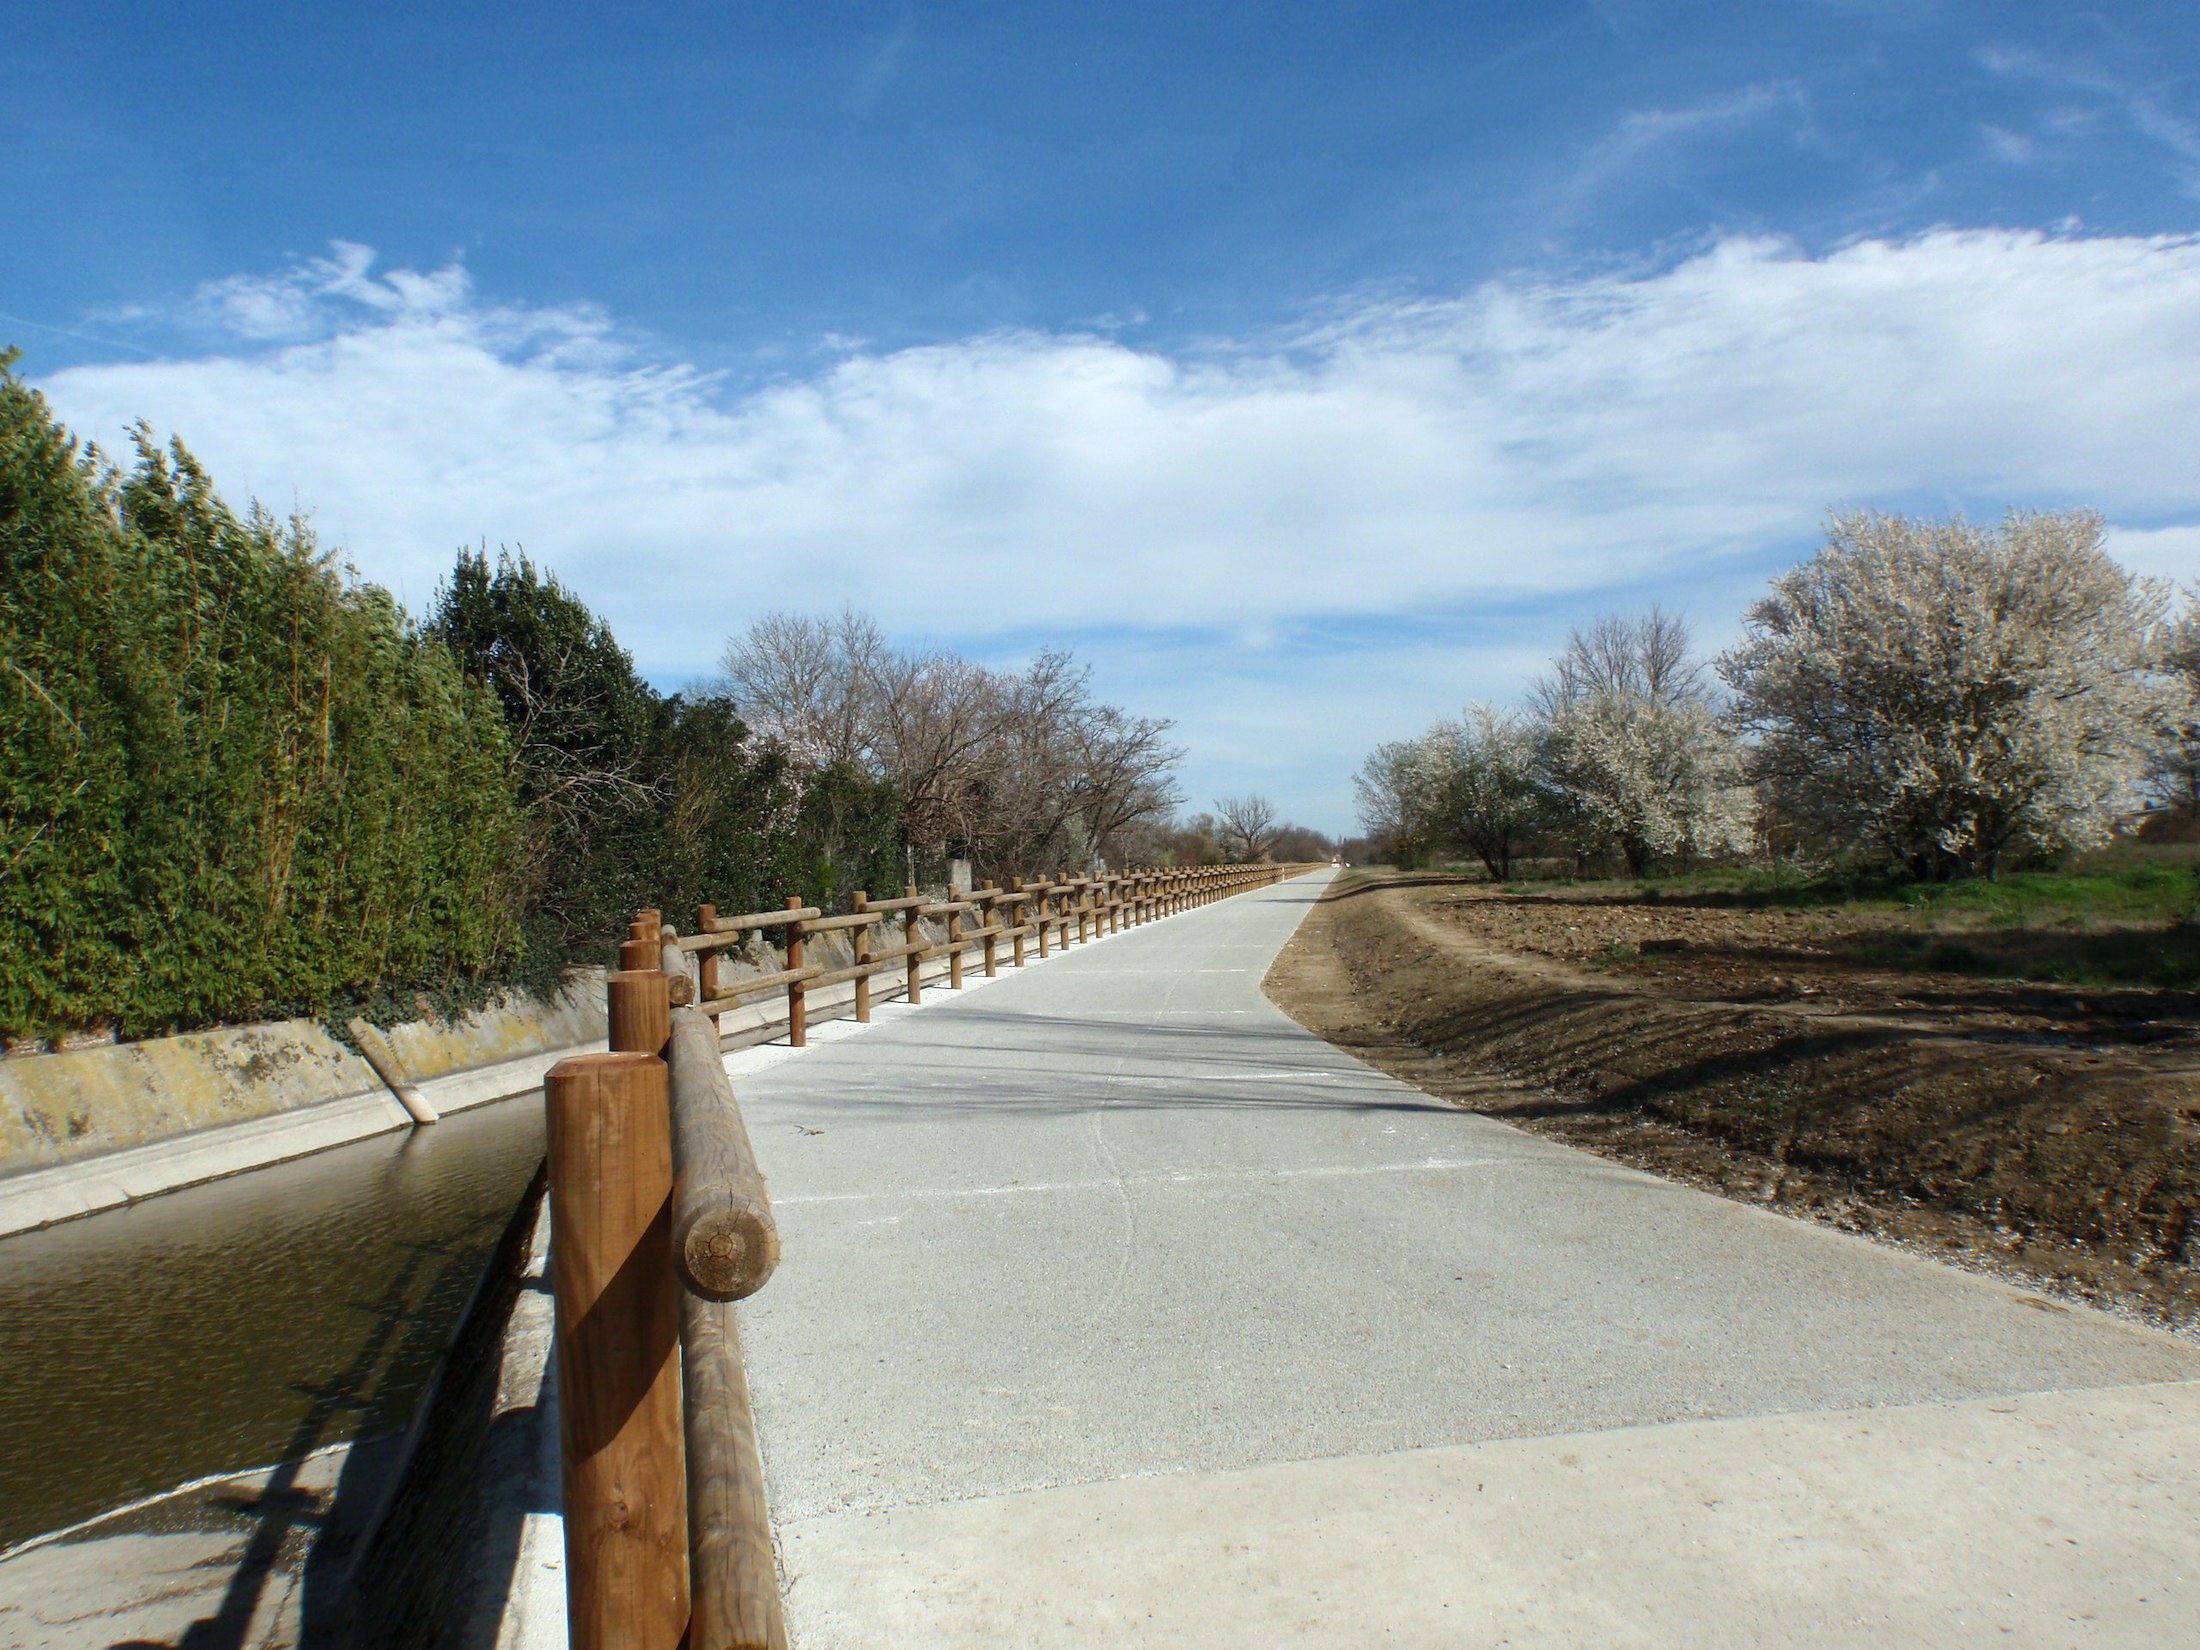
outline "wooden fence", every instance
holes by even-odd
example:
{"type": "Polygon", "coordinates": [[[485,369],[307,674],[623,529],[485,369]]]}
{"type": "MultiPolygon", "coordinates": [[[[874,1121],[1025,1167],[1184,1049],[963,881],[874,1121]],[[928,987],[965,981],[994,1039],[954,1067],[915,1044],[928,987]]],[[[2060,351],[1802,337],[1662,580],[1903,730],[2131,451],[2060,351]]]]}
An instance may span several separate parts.
{"type": "Polygon", "coordinates": [[[871,1019],[873,979],[895,973],[909,1003],[921,1002],[924,964],[945,959],[947,988],[960,989],[972,954],[988,976],[1014,965],[1315,869],[1309,865],[1239,865],[1068,877],[874,901],[858,893],[843,916],[790,899],[786,910],[725,917],[705,905],[684,937],[652,910],[638,914],[609,981],[610,1051],[565,1059],[545,1078],[570,1645],[580,1650],[784,1650],[787,1643],[761,1466],[732,1303],[761,1289],[776,1267],[780,1246],[769,1200],[722,1058],[717,1016],[759,995],[785,993],[789,1042],[804,1045],[809,991],[853,982],[855,1018],[871,1019]],[[780,966],[728,979],[720,959],[770,930],[781,934],[780,966]],[[808,941],[841,933],[851,938],[853,962],[831,967],[808,961],[808,941]]]}

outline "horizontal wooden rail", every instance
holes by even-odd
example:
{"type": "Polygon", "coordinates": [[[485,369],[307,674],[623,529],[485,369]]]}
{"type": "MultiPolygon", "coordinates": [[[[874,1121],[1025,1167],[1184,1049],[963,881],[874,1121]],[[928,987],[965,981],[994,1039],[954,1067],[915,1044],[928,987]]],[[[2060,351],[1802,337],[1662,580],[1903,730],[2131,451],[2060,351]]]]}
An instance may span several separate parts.
{"type": "Polygon", "coordinates": [[[714,935],[743,932],[795,923],[805,923],[824,915],[819,908],[797,905],[780,911],[744,914],[728,918],[714,918],[710,932],[714,935]]]}
{"type": "Polygon", "coordinates": [[[805,922],[806,931],[811,934],[871,926],[885,920],[885,913],[873,906],[869,910],[805,922]]]}
{"type": "Polygon", "coordinates": [[[767,1282],[779,1260],[780,1242],[767,1193],[724,1064],[715,1027],[700,1010],[683,1007],[672,1011],[668,1052],[674,1169],[671,1239],[675,1262],[687,1287],[712,1300],[728,1301],[746,1298],[767,1282]]]}
{"type": "Polygon", "coordinates": [[[692,1612],[686,1644],[689,1650],[787,1650],[788,1642],[760,1453],[733,1304],[684,1293],[680,1327],[692,1612]]]}
{"type": "Polygon", "coordinates": [[[747,996],[778,989],[810,980],[819,970],[807,966],[800,968],[788,969],[720,985],[716,996],[698,1005],[706,1013],[720,1013],[736,1005],[747,996]]]}
{"type": "Polygon", "coordinates": [[[868,901],[867,910],[877,912],[903,913],[930,903],[928,895],[912,894],[907,897],[868,901]]]}

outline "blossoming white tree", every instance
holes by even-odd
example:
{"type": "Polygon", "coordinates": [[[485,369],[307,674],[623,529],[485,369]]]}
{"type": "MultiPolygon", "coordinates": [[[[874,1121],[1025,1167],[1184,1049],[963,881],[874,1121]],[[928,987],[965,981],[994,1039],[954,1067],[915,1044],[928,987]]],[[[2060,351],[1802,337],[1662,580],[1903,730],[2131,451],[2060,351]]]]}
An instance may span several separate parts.
{"type": "Polygon", "coordinates": [[[1707,704],[1693,700],[1665,700],[1605,690],[1574,701],[1555,713],[1543,728],[1539,763],[1557,821],[1586,849],[1616,849],[1631,875],[1642,875],[1657,861],[1746,849],[1752,837],[1753,805],[1737,748],[1707,704]]]}
{"type": "Polygon", "coordinates": [[[1446,779],[1445,755],[1438,741],[1428,734],[1415,739],[1385,742],[1369,754],[1353,781],[1361,826],[1379,854],[1398,863],[1413,863],[1437,844],[1436,806],[1446,779]]]}
{"type": "Polygon", "coordinates": [[[1537,762],[1550,816],[1582,849],[1595,854],[1617,850],[1631,874],[1640,875],[1657,859],[1730,851],[1749,844],[1753,812],[1738,749],[1714,711],[1700,665],[1691,660],[1685,623],[1655,608],[1635,618],[1606,617],[1585,631],[1576,631],[1533,694],[1543,713],[1537,762]]]}
{"type": "Polygon", "coordinates": [[[1427,801],[1433,812],[1428,832],[1444,844],[1474,852],[1493,881],[1510,879],[1514,859],[1538,825],[1544,811],[1538,770],[1539,740],[1535,719],[1519,712],[1470,703],[1460,721],[1438,723],[1423,740],[1427,801]]]}
{"type": "Polygon", "coordinates": [[[2152,668],[2168,593],[2162,582],[2134,578],[2104,552],[2098,514],[2012,512],[1997,529],[1863,512],[1833,516],[1819,554],[1781,577],[1747,613],[1745,639],[1718,662],[1741,722],[1757,734],[1754,765],[1774,804],[1808,839],[1835,849],[1866,845],[1884,851],[1922,879],[1992,874],[2012,852],[2050,853],[2105,841],[2114,815],[2132,805],[2166,701],[2152,668]]]}

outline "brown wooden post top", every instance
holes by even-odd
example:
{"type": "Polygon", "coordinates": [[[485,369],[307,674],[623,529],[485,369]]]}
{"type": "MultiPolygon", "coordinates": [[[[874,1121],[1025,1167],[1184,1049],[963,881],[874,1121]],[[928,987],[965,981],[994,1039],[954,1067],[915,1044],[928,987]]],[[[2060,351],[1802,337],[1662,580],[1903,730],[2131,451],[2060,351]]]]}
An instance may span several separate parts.
{"type": "Polygon", "coordinates": [[[661,1055],[670,1036],[670,979],[660,968],[615,971],[607,980],[608,1042],[613,1051],[661,1055]]]}

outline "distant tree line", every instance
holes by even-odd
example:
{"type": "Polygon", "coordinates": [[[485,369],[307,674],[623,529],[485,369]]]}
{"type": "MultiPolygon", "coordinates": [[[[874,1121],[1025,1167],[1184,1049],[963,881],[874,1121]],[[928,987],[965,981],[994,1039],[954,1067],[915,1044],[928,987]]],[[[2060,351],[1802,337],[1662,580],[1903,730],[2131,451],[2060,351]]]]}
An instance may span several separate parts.
{"type": "Polygon", "coordinates": [[[12,369],[0,356],[0,1036],[16,1044],[89,1029],[131,1037],[283,1013],[410,1012],[420,992],[455,1007],[509,984],[549,985],[567,961],[602,959],[636,906],[758,908],[795,894],[838,901],[973,857],[1006,874],[1060,867],[1133,843],[1175,807],[1167,724],[1096,702],[1087,670],[1055,652],[1014,673],[890,647],[868,620],[763,620],[731,648],[723,680],[669,696],[650,686],[600,617],[524,556],[465,551],[418,621],[319,546],[305,521],[229,510],[190,453],[139,428],[127,469],[76,443],[12,369]]]}
{"type": "Polygon", "coordinates": [[[828,618],[783,612],[764,615],[729,644],[723,663],[727,692],[810,782],[862,782],[880,787],[895,800],[906,881],[928,880],[959,859],[981,876],[1083,868],[1102,858],[1126,863],[1180,801],[1171,777],[1182,752],[1169,742],[1170,721],[1134,715],[1093,698],[1090,670],[1064,651],[1044,651],[1020,672],[992,669],[944,651],[907,649],[890,644],[874,618],[850,608],[828,618]]]}
{"type": "Polygon", "coordinates": [[[2098,515],[2012,512],[1997,528],[1863,512],[1833,516],[1824,546],[1747,611],[1742,640],[1707,669],[1691,656],[1686,625],[1666,612],[1606,618],[1576,632],[1517,709],[1475,704],[1417,738],[1378,746],[1356,777],[1362,821],[1381,856],[1411,863],[1469,855],[1499,880],[1529,857],[1644,871],[1753,853],[1818,865],[1862,860],[1931,881],[1981,876],[2105,843],[2116,821],[2148,803],[2200,806],[2200,603],[2170,620],[2168,585],[2129,574],[2105,552],[2098,515]]]}
{"type": "Polygon", "coordinates": [[[1130,834],[1124,864],[1190,866],[1267,861],[1281,863],[1326,860],[1336,851],[1336,842],[1318,831],[1283,820],[1266,797],[1253,794],[1217,799],[1214,810],[1154,821],[1130,834]]]}

